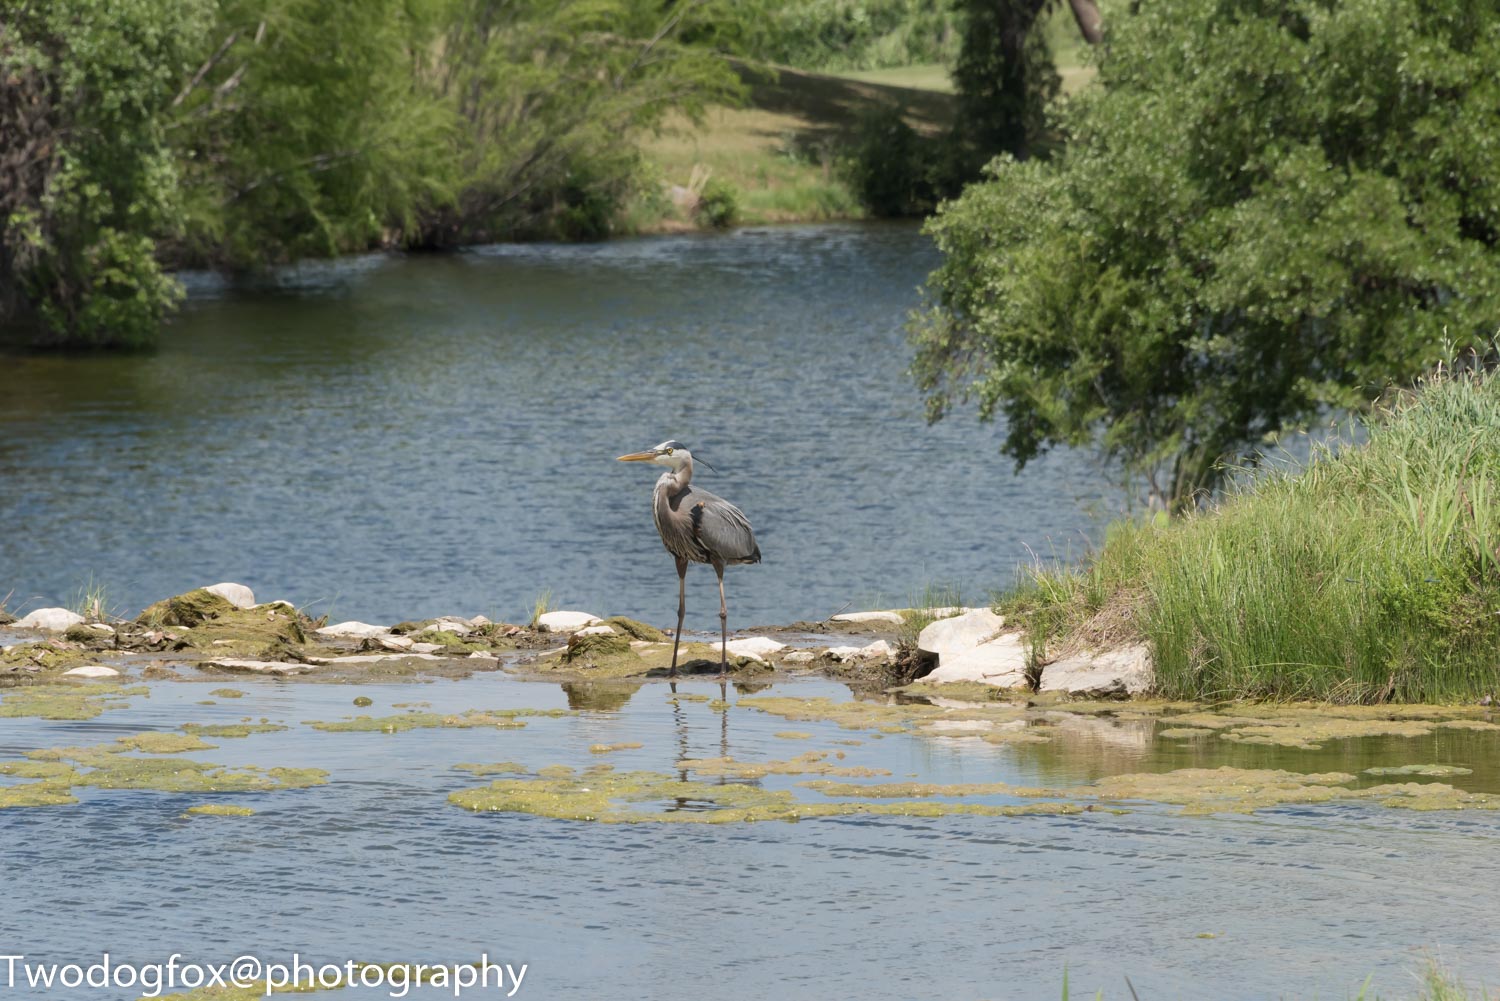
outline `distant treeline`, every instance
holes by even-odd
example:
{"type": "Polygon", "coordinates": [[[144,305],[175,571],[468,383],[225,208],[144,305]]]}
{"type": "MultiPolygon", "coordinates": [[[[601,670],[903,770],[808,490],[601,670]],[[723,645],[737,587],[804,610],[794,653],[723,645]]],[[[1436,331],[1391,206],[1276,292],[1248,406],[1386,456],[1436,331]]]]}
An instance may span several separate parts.
{"type": "Polygon", "coordinates": [[[171,268],[249,269],[384,246],[436,249],[489,240],[536,237],[595,238],[608,234],[643,177],[638,141],[673,112],[696,118],[709,104],[741,101],[746,87],[725,55],[808,64],[935,58],[952,48],[955,23],[962,31],[955,67],[967,110],[951,142],[936,148],[916,143],[895,112],[866,124],[864,149],[856,151],[858,187],[875,214],[922,213],[959,188],[996,151],[1023,154],[1057,82],[1039,32],[1030,30],[1051,0],[710,0],[97,0],[0,0],[0,334],[21,330],[37,346],[103,347],[147,344],[182,295],[171,268]]]}
{"type": "Polygon", "coordinates": [[[434,249],[504,235],[599,236],[636,171],[636,137],[671,111],[700,112],[708,102],[736,100],[743,85],[716,50],[736,47],[744,13],[733,0],[585,0],[0,0],[0,324],[26,324],[37,342],[127,346],[148,341],[181,294],[167,266],[253,267],[392,244],[434,249]]]}

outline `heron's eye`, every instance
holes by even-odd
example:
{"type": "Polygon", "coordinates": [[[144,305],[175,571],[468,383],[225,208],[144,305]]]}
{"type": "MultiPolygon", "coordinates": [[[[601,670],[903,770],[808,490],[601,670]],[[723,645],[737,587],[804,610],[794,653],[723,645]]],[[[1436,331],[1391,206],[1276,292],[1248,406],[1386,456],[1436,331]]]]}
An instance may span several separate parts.
{"type": "Polygon", "coordinates": [[[670,456],[674,453],[674,449],[670,448],[665,449],[665,454],[670,456]]]}

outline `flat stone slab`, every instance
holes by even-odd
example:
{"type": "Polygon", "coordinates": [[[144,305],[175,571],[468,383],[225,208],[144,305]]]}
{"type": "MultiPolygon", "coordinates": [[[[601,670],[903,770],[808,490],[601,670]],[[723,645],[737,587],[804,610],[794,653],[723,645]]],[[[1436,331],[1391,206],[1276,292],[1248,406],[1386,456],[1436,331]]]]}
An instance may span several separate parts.
{"type": "Polygon", "coordinates": [[[203,588],[207,591],[223,598],[231,604],[240,609],[248,609],[257,605],[253,591],[246,585],[230,582],[222,582],[203,588]]]}
{"type": "Polygon", "coordinates": [[[309,664],[290,662],[278,662],[242,659],[212,659],[204,662],[204,666],[237,672],[282,675],[305,673],[312,669],[309,664]]]}
{"type": "Polygon", "coordinates": [[[471,620],[450,616],[446,616],[436,620],[426,628],[437,631],[450,632],[460,636],[466,635],[474,630],[475,624],[471,620]]]}
{"type": "Polygon", "coordinates": [[[952,657],[964,654],[975,649],[998,634],[1004,626],[1004,619],[987,608],[966,611],[962,614],[934,621],[922,630],[918,638],[918,648],[921,652],[938,657],[940,666],[952,657]]]}
{"type": "Polygon", "coordinates": [[[893,655],[894,650],[886,640],[877,640],[863,647],[847,646],[832,647],[827,650],[827,655],[835,660],[841,662],[858,661],[880,661],[888,659],[893,655]]]}
{"type": "Polygon", "coordinates": [[[1020,687],[1026,683],[1027,652],[1019,632],[1002,635],[965,651],[940,656],[938,668],[920,680],[933,683],[976,682],[1004,688],[1020,687]]]}
{"type": "Polygon", "coordinates": [[[831,616],[831,621],[854,623],[887,623],[899,625],[905,621],[900,612],[887,610],[881,611],[869,611],[842,613],[831,616]]]}
{"type": "Polygon", "coordinates": [[[412,652],[376,654],[360,654],[331,658],[309,657],[312,663],[322,666],[357,665],[390,661],[413,660],[435,661],[445,659],[432,653],[412,652]]]}
{"type": "Polygon", "coordinates": [[[63,676],[68,676],[88,678],[108,678],[120,676],[121,672],[116,669],[102,665],[85,665],[63,672],[63,676]]]}
{"type": "Polygon", "coordinates": [[[538,617],[537,622],[538,629],[543,632],[565,632],[570,633],[601,622],[601,618],[590,613],[577,611],[551,611],[538,617]]]}
{"type": "Polygon", "coordinates": [[[797,650],[785,655],[782,659],[783,663],[794,664],[811,664],[816,658],[815,652],[807,650],[797,650]]]}
{"type": "Polygon", "coordinates": [[[768,637],[758,636],[751,636],[728,641],[726,649],[731,654],[750,657],[759,660],[785,649],[787,645],[768,637]]]}
{"type": "Polygon", "coordinates": [[[1136,695],[1149,691],[1154,685],[1154,667],[1149,647],[1142,644],[1109,651],[1089,653],[1057,661],[1043,667],[1039,691],[1058,691],[1076,695],[1103,696],[1136,695]]]}
{"type": "Polygon", "coordinates": [[[357,638],[361,639],[379,637],[389,633],[388,627],[351,620],[322,627],[315,630],[318,635],[334,638],[357,638]]]}
{"type": "Polygon", "coordinates": [[[583,636],[598,635],[615,635],[614,629],[608,625],[601,624],[585,627],[576,631],[575,635],[583,636]]]}
{"type": "Polygon", "coordinates": [[[53,607],[36,609],[12,624],[9,628],[20,630],[37,630],[62,632],[75,625],[83,624],[85,620],[82,615],[67,609],[53,607]]]}

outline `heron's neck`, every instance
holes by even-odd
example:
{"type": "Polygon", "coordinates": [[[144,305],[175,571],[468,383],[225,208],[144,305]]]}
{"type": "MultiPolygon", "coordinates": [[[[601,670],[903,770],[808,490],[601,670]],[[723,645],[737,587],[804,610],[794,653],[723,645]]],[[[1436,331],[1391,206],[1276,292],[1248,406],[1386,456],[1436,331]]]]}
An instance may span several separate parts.
{"type": "Polygon", "coordinates": [[[693,466],[691,458],[686,458],[680,467],[664,473],[658,483],[671,493],[675,494],[690,484],[693,472],[693,466]]]}

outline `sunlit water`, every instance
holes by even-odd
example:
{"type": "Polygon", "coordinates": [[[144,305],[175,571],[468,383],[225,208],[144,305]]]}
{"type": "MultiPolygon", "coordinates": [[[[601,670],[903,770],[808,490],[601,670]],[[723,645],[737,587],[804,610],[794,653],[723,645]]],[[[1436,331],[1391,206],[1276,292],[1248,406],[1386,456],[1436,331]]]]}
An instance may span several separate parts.
{"type": "MultiPolygon", "coordinates": [[[[907,603],[930,582],[958,583],[972,599],[1009,582],[1018,562],[1073,549],[1120,498],[1080,455],[1051,455],[1017,476],[998,454],[999,432],[964,416],[926,427],[902,326],[938,256],[916,227],[832,225],[565,246],[494,247],[456,256],[376,257],[305,266],[248,287],[190,275],[191,299],[154,354],[123,357],[0,357],[0,598],[12,589],[11,610],[66,603],[91,579],[123,613],[190,587],[226,579],[345,618],[387,621],[449,613],[523,619],[543,589],[559,604],[670,622],[676,600],[673,565],[656,538],[648,509],[655,468],[615,463],[614,457],[675,436],[717,466],[698,481],[740,505],[754,522],[766,563],[730,572],[728,591],[736,624],[818,619],[844,608],[907,603]]],[[[712,573],[699,568],[691,578],[690,626],[717,627],[712,573]]]]}
{"type": "MultiPolygon", "coordinates": [[[[80,789],[78,806],[0,810],[6,881],[0,938],[11,952],[63,962],[102,953],[137,960],[315,957],[319,962],[472,960],[483,953],[530,965],[519,998],[1034,998],[1059,996],[1065,969],[1075,997],[1127,998],[1126,976],[1142,998],[1346,998],[1373,974],[1372,996],[1410,996],[1429,951],[1473,982],[1500,980],[1492,933],[1500,912],[1485,866],[1500,847],[1500,814],[1415,813],[1356,803],[1273,809],[1252,816],[1182,817],[1169,807],[1130,803],[1127,815],[828,819],[719,826],[604,825],[502,813],[472,814],[447,803],[447,793],[488,782],[452,768],[460,762],[591,765],[670,772],[681,757],[785,758],[807,750],[844,750],[845,761],[931,781],[1075,784],[1108,774],[1220,763],[1312,771],[1419,762],[1470,763],[1476,773],[1449,781],[1472,790],[1500,789],[1494,733],[1450,732],[1438,739],[1330,741],[1325,752],[1150,740],[1151,722],[1080,719],[1078,731],[1042,745],[997,748],[974,739],[852,732],[822,721],[790,724],[811,740],[777,739],[788,721],[733,704],[722,714],[701,701],[672,704],[662,681],[564,718],[532,718],[524,729],[420,730],[394,734],[316,732],[301,721],[401,712],[392,703],[425,700],[436,710],[570,705],[562,687],[490,675],[426,685],[325,685],[233,680],[248,697],[196,705],[224,681],[152,685],[150,697],[86,722],[7,720],[0,758],[36,747],[101,742],[135,730],[263,717],[291,724],[291,731],[230,740],[188,757],[230,764],[318,766],[331,772],[326,787],[222,797],[258,810],[252,818],[181,817],[209,796],[80,789]],[[589,745],[627,741],[644,746],[600,758],[589,745]],[[354,695],[371,696],[374,707],[354,710],[354,695]]],[[[828,681],[778,683],[768,694],[850,697],[828,681]]],[[[680,690],[718,697],[716,683],[691,680],[680,690]]],[[[798,790],[799,777],[770,777],[765,786],[798,790]]],[[[16,991],[16,997],[70,997],[74,994],[16,991]]],[[[374,998],[385,992],[352,990],[338,996],[374,998]]]]}

